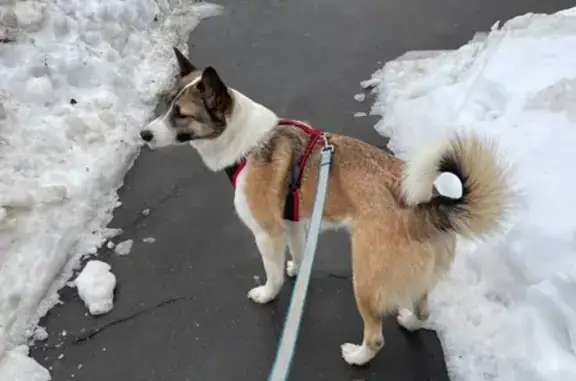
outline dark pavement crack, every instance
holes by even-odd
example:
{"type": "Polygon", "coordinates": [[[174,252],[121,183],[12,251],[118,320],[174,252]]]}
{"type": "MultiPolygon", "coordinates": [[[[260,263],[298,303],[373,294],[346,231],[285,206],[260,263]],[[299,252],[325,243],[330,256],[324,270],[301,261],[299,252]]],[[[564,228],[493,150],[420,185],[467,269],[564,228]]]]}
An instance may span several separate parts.
{"type": "Polygon", "coordinates": [[[111,327],[127,322],[136,318],[142,315],[150,312],[156,309],[185,300],[193,300],[193,297],[179,297],[177,298],[171,298],[167,300],[161,302],[153,306],[145,308],[127,316],[120,318],[103,325],[103,326],[92,329],[77,336],[72,342],[72,344],[79,344],[86,341],[91,339],[103,331],[111,327]]]}
{"type": "MultiPolygon", "coordinates": [[[[114,326],[131,321],[142,315],[171,304],[186,300],[193,300],[195,297],[188,296],[186,297],[181,297],[173,298],[160,302],[155,305],[142,309],[124,317],[109,322],[99,327],[96,327],[80,334],[71,336],[67,344],[72,344],[76,345],[88,341],[105,330],[114,326]]],[[[43,350],[50,350],[67,346],[65,343],[57,343],[59,344],[39,347],[36,349],[43,350]]]]}

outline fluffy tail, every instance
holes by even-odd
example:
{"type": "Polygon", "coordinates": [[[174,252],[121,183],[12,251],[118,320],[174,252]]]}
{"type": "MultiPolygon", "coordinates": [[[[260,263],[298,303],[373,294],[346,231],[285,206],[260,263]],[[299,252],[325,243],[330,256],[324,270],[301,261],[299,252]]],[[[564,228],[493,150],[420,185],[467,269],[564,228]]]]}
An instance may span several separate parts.
{"type": "Polygon", "coordinates": [[[420,217],[421,228],[427,233],[451,231],[470,238],[490,233],[498,228],[507,209],[508,189],[505,179],[506,173],[499,163],[497,154],[493,144],[481,141],[473,137],[456,137],[433,147],[407,163],[402,183],[403,198],[406,205],[416,209],[420,217]]]}

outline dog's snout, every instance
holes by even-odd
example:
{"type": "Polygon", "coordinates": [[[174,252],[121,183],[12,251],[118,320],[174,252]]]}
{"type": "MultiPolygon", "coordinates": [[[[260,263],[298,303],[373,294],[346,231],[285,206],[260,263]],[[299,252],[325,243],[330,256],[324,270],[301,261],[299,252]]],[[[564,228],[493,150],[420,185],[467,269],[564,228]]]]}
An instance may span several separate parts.
{"type": "Polygon", "coordinates": [[[144,130],[140,132],[140,135],[143,140],[147,142],[150,142],[153,138],[153,134],[151,131],[147,130],[144,130]]]}

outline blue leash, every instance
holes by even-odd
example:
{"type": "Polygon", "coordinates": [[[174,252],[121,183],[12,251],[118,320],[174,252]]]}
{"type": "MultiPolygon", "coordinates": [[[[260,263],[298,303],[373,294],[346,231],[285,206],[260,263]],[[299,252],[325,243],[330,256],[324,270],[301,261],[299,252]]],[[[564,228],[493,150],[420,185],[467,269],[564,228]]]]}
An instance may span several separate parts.
{"type": "Polygon", "coordinates": [[[309,224],[302,261],[294,287],[285,323],[273,366],[267,381],[286,381],[288,378],[297,340],[309,283],[319,235],[321,227],[322,220],[334,147],[328,143],[326,134],[323,133],[324,145],[321,151],[321,155],[318,181],[313,208],[309,224]]]}

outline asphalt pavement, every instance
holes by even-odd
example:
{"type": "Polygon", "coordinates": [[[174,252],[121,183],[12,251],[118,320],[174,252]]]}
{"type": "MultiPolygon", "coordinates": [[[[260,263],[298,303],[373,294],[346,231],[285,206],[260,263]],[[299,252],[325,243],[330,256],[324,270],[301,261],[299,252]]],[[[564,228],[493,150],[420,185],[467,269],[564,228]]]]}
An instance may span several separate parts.
{"type": "MultiPolygon", "coordinates": [[[[271,365],[283,324],[293,282],[288,281],[277,301],[267,305],[255,305],[246,298],[246,292],[265,277],[251,233],[238,221],[233,209],[232,190],[225,175],[208,172],[190,147],[153,152],[143,151],[120,190],[121,204],[111,225],[125,230],[117,240],[134,239],[132,253],[121,257],[104,248],[99,255],[110,264],[119,281],[113,312],[97,318],[88,316],[74,289],[64,288],[60,294],[64,303],[55,307],[42,322],[50,334],[49,340],[32,349],[32,356],[51,369],[54,381],[192,381],[265,380],[271,365]],[[153,244],[141,241],[150,237],[157,239],[153,244]]],[[[371,99],[359,104],[352,96],[363,91],[358,84],[386,62],[409,50],[452,49],[464,44],[478,31],[487,31],[494,22],[528,12],[551,12],[574,5],[572,0],[317,0],[309,2],[290,0],[214,0],[225,7],[224,15],[203,21],[190,37],[191,59],[198,66],[213,65],[227,83],[276,111],[282,117],[307,120],[320,129],[344,133],[381,145],[386,141],[373,130],[376,117],[354,117],[354,112],[369,111],[371,99]]],[[[340,343],[361,341],[362,324],[353,299],[348,241],[345,233],[322,234],[290,380],[371,381],[444,381],[448,378],[441,345],[434,332],[405,333],[389,318],[384,326],[386,345],[368,367],[351,369],[340,357],[340,343]]]]}

